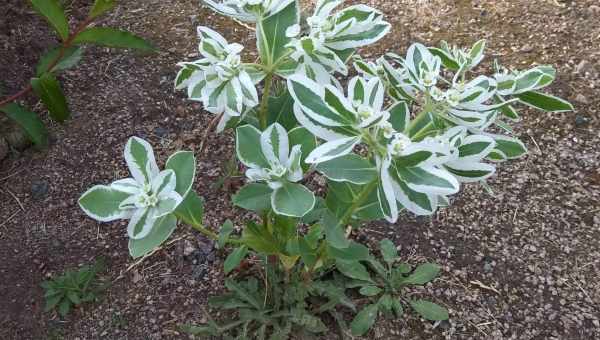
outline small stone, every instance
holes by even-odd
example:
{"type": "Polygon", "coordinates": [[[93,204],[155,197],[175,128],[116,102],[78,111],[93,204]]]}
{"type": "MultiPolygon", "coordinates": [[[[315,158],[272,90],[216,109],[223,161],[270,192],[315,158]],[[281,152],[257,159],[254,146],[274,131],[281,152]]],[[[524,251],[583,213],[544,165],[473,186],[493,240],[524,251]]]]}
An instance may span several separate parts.
{"type": "Polygon", "coordinates": [[[582,126],[588,123],[589,119],[587,117],[580,115],[576,115],[575,120],[575,125],[578,126],[582,126]]]}
{"type": "Polygon", "coordinates": [[[532,52],[535,49],[530,45],[524,45],[521,49],[520,51],[526,53],[532,52]]]}
{"type": "Polygon", "coordinates": [[[183,253],[186,257],[191,255],[196,250],[192,243],[188,240],[185,240],[184,245],[183,253]]]}
{"type": "Polygon", "coordinates": [[[492,272],[493,268],[492,265],[488,262],[486,262],[483,267],[484,272],[487,273],[488,273],[492,272]]]}
{"type": "Polygon", "coordinates": [[[583,95],[582,94],[578,94],[575,98],[575,101],[585,104],[589,104],[589,102],[587,98],[583,95]]]}
{"type": "Polygon", "coordinates": [[[168,134],[168,130],[164,128],[159,126],[154,129],[154,134],[162,138],[167,136],[168,134]]]}
{"type": "Polygon", "coordinates": [[[36,200],[40,200],[46,198],[48,194],[49,188],[49,186],[47,182],[43,181],[34,181],[32,184],[31,188],[31,192],[32,198],[36,200]]]}
{"type": "Polygon", "coordinates": [[[585,74],[586,71],[592,68],[591,67],[590,63],[586,60],[582,60],[575,68],[575,73],[580,74],[585,74]]]}

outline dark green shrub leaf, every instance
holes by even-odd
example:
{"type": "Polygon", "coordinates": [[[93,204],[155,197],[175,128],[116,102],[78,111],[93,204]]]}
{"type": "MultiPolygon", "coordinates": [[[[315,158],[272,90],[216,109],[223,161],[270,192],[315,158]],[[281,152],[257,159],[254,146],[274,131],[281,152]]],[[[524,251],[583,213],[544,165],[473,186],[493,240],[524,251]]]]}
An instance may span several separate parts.
{"type": "Polygon", "coordinates": [[[105,27],[93,27],[85,30],[78,34],[74,41],[75,44],[80,44],[89,43],[112,48],[127,48],[136,49],[144,51],[155,51],[154,47],[145,40],[129,32],[105,27]]]}
{"type": "Polygon", "coordinates": [[[361,262],[355,261],[352,262],[348,261],[341,261],[336,261],[337,268],[341,273],[350,278],[365,281],[372,282],[371,278],[365,266],[360,263],[361,262]]]}
{"type": "Polygon", "coordinates": [[[69,33],[69,27],[68,22],[63,9],[61,5],[59,0],[30,0],[31,4],[38,13],[46,18],[46,19],[52,26],[63,40],[67,40],[69,33]]]}
{"type": "Polygon", "coordinates": [[[358,336],[365,334],[372,326],[376,320],[379,308],[377,304],[371,304],[363,308],[356,316],[353,320],[350,325],[351,331],[353,335],[358,336]]]}
{"type": "Polygon", "coordinates": [[[45,73],[40,78],[31,78],[31,84],[33,89],[36,94],[44,103],[48,109],[50,116],[56,121],[63,122],[70,117],[70,114],[66,98],[58,81],[51,73],[45,73]]]}
{"type": "Polygon", "coordinates": [[[41,57],[36,67],[36,76],[39,77],[47,72],[51,73],[54,72],[68,69],[76,65],[81,61],[83,49],[80,47],[71,47],[65,50],[62,57],[60,59],[52,69],[49,69],[51,63],[52,63],[59,57],[62,47],[58,47],[49,51],[41,57]]]}
{"type": "Polygon", "coordinates": [[[61,316],[64,317],[67,315],[71,307],[71,301],[68,299],[63,299],[59,305],[58,307],[58,311],[61,316]]]}
{"type": "Polygon", "coordinates": [[[447,309],[443,307],[429,301],[423,300],[411,300],[410,303],[411,307],[420,315],[424,318],[431,321],[436,321],[447,320],[449,317],[447,309]]]}
{"type": "Polygon", "coordinates": [[[89,16],[90,18],[94,18],[110,10],[115,6],[116,2],[115,0],[95,0],[94,4],[90,12],[89,16]]]}
{"type": "Polygon", "coordinates": [[[48,140],[48,133],[41,119],[33,112],[27,110],[21,106],[14,103],[11,103],[0,107],[0,111],[4,112],[11,119],[24,129],[24,130],[30,139],[36,146],[41,147],[47,146],[48,140]]]}

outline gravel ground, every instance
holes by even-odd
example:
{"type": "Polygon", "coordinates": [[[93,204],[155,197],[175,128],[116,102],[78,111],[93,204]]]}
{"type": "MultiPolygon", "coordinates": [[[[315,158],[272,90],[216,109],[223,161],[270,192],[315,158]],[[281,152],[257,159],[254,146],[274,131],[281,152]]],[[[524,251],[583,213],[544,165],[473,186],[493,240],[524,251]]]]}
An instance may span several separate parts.
{"type": "MultiPolygon", "coordinates": [[[[384,11],[395,29],[381,43],[362,54],[373,57],[388,49],[403,55],[411,41],[435,44],[442,39],[467,45],[481,38],[488,39],[488,61],[498,58],[507,66],[523,69],[535,63],[555,65],[558,79],[549,91],[574,102],[577,112],[551,115],[527,110],[515,129],[530,150],[528,157],[502,166],[490,183],[495,195],[491,196],[478,186],[467,186],[453,201],[453,205],[431,218],[402,217],[395,226],[379,223],[363,227],[357,237],[370,243],[387,236],[400,245],[400,254],[411,263],[432,260],[443,266],[443,274],[432,285],[412,291],[449,307],[451,321],[438,324],[425,323],[412,315],[400,320],[381,320],[365,339],[600,339],[600,152],[599,115],[600,61],[600,8],[596,0],[559,1],[551,0],[400,0],[394,1],[376,0],[367,3],[384,11]]],[[[120,153],[128,136],[137,135],[149,139],[156,147],[160,163],[173,151],[181,148],[196,150],[211,117],[171,88],[178,61],[196,57],[195,25],[212,26],[230,39],[252,47],[255,38],[242,27],[198,7],[197,1],[124,0],[103,23],[132,30],[156,43],[161,52],[145,56],[93,48],[86,52],[87,62],[64,75],[65,87],[75,117],[63,126],[51,124],[53,142],[48,151],[14,154],[0,165],[0,290],[0,339],[181,339],[177,325],[202,321],[201,307],[209,296],[221,289],[223,253],[213,251],[209,242],[182,226],[173,236],[169,245],[130,271],[124,223],[100,225],[85,217],[75,203],[80,193],[95,183],[104,183],[127,173],[120,153]],[[63,321],[43,311],[41,280],[90,261],[101,254],[107,257],[109,267],[103,278],[113,283],[101,302],[81,308],[63,321]]],[[[19,0],[3,0],[5,13],[0,16],[0,61],[0,72],[6,76],[5,92],[11,93],[22,87],[36,56],[54,40],[43,25],[19,0]]],[[[228,198],[240,183],[227,183],[228,191],[211,186],[223,174],[224,163],[232,157],[232,135],[210,135],[208,149],[200,158],[196,188],[207,201],[206,225],[217,226],[229,218],[239,223],[245,216],[231,205],[228,198]]],[[[72,15],[83,18],[88,1],[72,1],[72,15]]],[[[31,97],[28,102],[39,109],[31,97]]]]}

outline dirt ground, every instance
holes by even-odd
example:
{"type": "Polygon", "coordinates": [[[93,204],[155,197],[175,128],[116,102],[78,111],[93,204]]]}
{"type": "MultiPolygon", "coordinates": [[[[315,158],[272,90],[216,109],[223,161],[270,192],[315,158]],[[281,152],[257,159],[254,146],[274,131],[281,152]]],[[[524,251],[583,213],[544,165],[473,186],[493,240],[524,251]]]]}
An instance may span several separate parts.
{"type": "MultiPolygon", "coordinates": [[[[495,58],[514,68],[525,68],[535,63],[555,65],[558,79],[549,91],[575,103],[575,113],[547,114],[526,110],[515,128],[531,152],[525,159],[502,165],[490,184],[495,193],[493,197],[477,186],[467,186],[453,201],[453,205],[430,218],[402,217],[395,226],[382,223],[365,226],[357,236],[369,243],[387,236],[400,245],[403,258],[414,263],[428,259],[443,266],[442,276],[427,287],[411,291],[445,305],[450,311],[450,321],[432,325],[411,315],[399,320],[380,320],[367,339],[600,339],[600,95],[600,5],[597,0],[370,0],[366,3],[384,11],[394,30],[382,42],[362,54],[368,58],[389,50],[403,55],[412,41],[435,44],[442,39],[466,45],[482,38],[488,39],[488,65],[495,58]]],[[[99,224],[86,217],[75,202],[81,193],[94,184],[105,183],[128,173],[121,155],[124,143],[132,134],[151,140],[161,164],[176,149],[197,149],[211,116],[172,88],[177,62],[197,57],[195,27],[200,24],[215,28],[231,41],[238,41],[253,51],[254,33],[199,6],[197,0],[125,0],[101,23],[128,29],[152,41],[161,51],[147,56],[98,48],[87,48],[84,63],[62,76],[74,117],[63,125],[50,124],[52,142],[48,151],[14,153],[0,165],[0,339],[182,339],[178,325],[203,321],[202,307],[210,295],[222,288],[224,254],[213,251],[208,241],[181,225],[167,246],[131,269],[124,223],[99,224]],[[93,261],[98,255],[108,258],[108,270],[101,276],[112,283],[100,302],[80,308],[63,320],[43,311],[43,293],[39,284],[48,277],[93,261]]],[[[12,93],[24,86],[40,53],[56,40],[23,0],[0,0],[0,71],[4,93],[12,93]]],[[[210,135],[208,149],[199,158],[196,188],[206,199],[206,224],[215,228],[228,218],[241,223],[245,214],[229,203],[236,184],[229,191],[215,186],[233,152],[232,134],[210,135]]],[[[74,18],[83,19],[91,1],[72,0],[69,9],[74,18]]],[[[42,113],[41,106],[29,97],[26,101],[42,113]]],[[[337,339],[333,332],[322,339],[337,339]]]]}

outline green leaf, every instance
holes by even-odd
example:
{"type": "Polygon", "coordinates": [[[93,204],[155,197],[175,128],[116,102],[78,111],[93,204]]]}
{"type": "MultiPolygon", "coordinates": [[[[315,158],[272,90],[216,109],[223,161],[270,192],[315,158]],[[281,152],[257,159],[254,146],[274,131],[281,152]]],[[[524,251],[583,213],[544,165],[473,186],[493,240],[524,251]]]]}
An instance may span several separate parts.
{"type": "Polygon", "coordinates": [[[234,228],[232,221],[228,219],[223,224],[220,229],[217,244],[218,249],[223,249],[229,238],[229,235],[233,232],[234,228]]]}
{"type": "Polygon", "coordinates": [[[336,266],[339,271],[346,276],[350,278],[365,281],[372,282],[371,278],[369,273],[364,265],[357,261],[344,261],[336,260],[336,266]]]}
{"type": "Polygon", "coordinates": [[[180,330],[185,333],[193,335],[218,336],[218,329],[215,324],[210,324],[208,325],[203,326],[193,325],[183,325],[179,327],[180,330]]]}
{"type": "Polygon", "coordinates": [[[286,31],[288,27],[298,23],[299,19],[298,1],[292,1],[284,9],[258,22],[256,28],[257,42],[258,48],[262,63],[266,65],[274,65],[285,53],[287,49],[285,46],[291,39],[286,36],[286,31]]]}
{"type": "Polygon", "coordinates": [[[155,48],[145,40],[129,32],[105,27],[91,27],[93,28],[88,28],[80,33],[74,40],[74,44],[83,44],[87,43],[114,48],[126,48],[137,49],[143,51],[155,51],[155,48]]]}
{"type": "Polygon", "coordinates": [[[350,244],[344,248],[338,248],[330,246],[327,248],[329,256],[334,259],[339,260],[350,262],[359,261],[364,261],[370,258],[369,250],[367,247],[359,243],[350,240],[350,244]]]}
{"type": "Polygon", "coordinates": [[[30,140],[38,147],[46,147],[48,143],[48,133],[43,123],[36,113],[30,111],[14,103],[10,103],[0,107],[0,111],[4,112],[7,116],[23,128],[30,140]]]}
{"type": "Polygon", "coordinates": [[[235,293],[237,297],[247,302],[252,305],[255,309],[260,310],[262,306],[261,302],[256,299],[251,293],[247,291],[239,284],[232,280],[226,280],[225,285],[227,289],[235,293]]]}
{"type": "Polygon", "coordinates": [[[46,305],[44,309],[45,313],[51,310],[56,307],[63,298],[64,297],[64,293],[57,293],[53,295],[46,298],[46,305]]]}
{"type": "Polygon", "coordinates": [[[340,222],[338,218],[328,209],[323,213],[323,216],[321,222],[326,237],[326,241],[334,248],[347,248],[350,244],[349,240],[345,236],[343,227],[340,226],[340,222]]]}
{"type": "Polygon", "coordinates": [[[372,326],[374,324],[377,317],[379,306],[376,304],[371,304],[363,308],[356,316],[350,324],[350,328],[353,335],[358,336],[364,335],[372,326]]]}
{"type": "Polygon", "coordinates": [[[245,165],[249,167],[253,166],[265,168],[270,168],[270,164],[266,159],[261,150],[261,146],[260,139],[261,133],[258,129],[251,125],[245,125],[237,128],[236,131],[236,151],[238,159],[245,165]]]}
{"type": "Polygon", "coordinates": [[[236,268],[247,254],[248,250],[247,246],[243,245],[233,250],[234,251],[230,253],[224,262],[224,270],[225,274],[229,274],[232,270],[236,268]]]}
{"type": "Polygon", "coordinates": [[[116,5],[116,1],[114,0],[95,0],[94,4],[89,14],[90,19],[91,18],[95,18],[110,10],[116,5]]]}
{"type": "Polygon", "coordinates": [[[66,41],[69,35],[69,27],[68,22],[63,9],[61,5],[59,0],[30,0],[31,4],[38,13],[46,18],[46,19],[52,26],[63,40],[66,41]]]}
{"type": "Polygon", "coordinates": [[[372,285],[368,285],[363,287],[359,290],[359,293],[364,296],[372,297],[377,295],[382,292],[382,289],[376,286],[372,285]]]}
{"type": "Polygon", "coordinates": [[[234,205],[249,210],[257,212],[269,211],[271,207],[271,199],[272,189],[268,187],[268,185],[260,183],[250,183],[241,188],[236,195],[233,196],[232,200],[234,205]]]}
{"type": "Polygon", "coordinates": [[[53,49],[49,51],[41,57],[36,67],[36,76],[39,77],[47,72],[54,72],[68,69],[76,65],[81,61],[83,49],[80,47],[74,47],[67,48],[60,59],[52,69],[49,69],[50,64],[54,62],[60,55],[62,47],[58,47],[53,49]]]}
{"type": "Polygon", "coordinates": [[[499,135],[493,137],[496,143],[496,146],[494,150],[498,150],[508,159],[515,159],[521,157],[527,153],[527,148],[519,139],[499,135]]]}
{"type": "Polygon", "coordinates": [[[177,207],[174,212],[176,216],[184,222],[192,226],[202,226],[203,217],[204,211],[204,200],[197,193],[193,191],[189,191],[182,201],[177,207]]]}
{"type": "MultiPolygon", "coordinates": [[[[274,123],[278,123],[282,125],[288,132],[298,125],[298,123],[293,112],[293,107],[294,101],[290,93],[286,89],[280,96],[276,97],[271,96],[268,100],[268,106],[269,110],[267,120],[268,126],[274,123]]],[[[292,146],[295,144],[289,144],[292,146]]],[[[303,151],[303,153],[307,151],[303,151]]]]}
{"type": "Polygon", "coordinates": [[[397,250],[394,244],[391,240],[387,239],[382,239],[384,240],[381,240],[379,245],[381,253],[385,262],[391,265],[393,263],[397,260],[398,257],[397,250]]]}
{"type": "Polygon", "coordinates": [[[440,57],[441,61],[444,66],[445,67],[453,71],[457,71],[460,69],[460,65],[454,59],[451,55],[447,53],[443,50],[439,48],[434,47],[430,47],[429,50],[434,56],[436,56],[440,57]]]}
{"type": "Polygon", "coordinates": [[[251,221],[246,224],[246,226],[242,232],[242,240],[244,244],[258,252],[269,254],[275,254],[281,251],[280,245],[274,237],[262,226],[260,226],[251,221]]]}
{"type": "Polygon", "coordinates": [[[134,259],[145,255],[153,251],[157,247],[169,238],[176,227],[177,223],[177,220],[173,214],[170,214],[160,218],[147,236],[141,239],[129,239],[129,243],[128,246],[130,254],[134,259]]]}
{"type": "Polygon", "coordinates": [[[377,171],[374,165],[364,158],[352,153],[347,155],[317,164],[316,169],[329,179],[338,182],[350,182],[354,184],[366,184],[374,180],[377,175],[377,171]]]}
{"type": "Polygon", "coordinates": [[[414,272],[405,279],[404,282],[406,284],[423,285],[432,280],[439,274],[440,268],[438,265],[431,263],[426,263],[417,267],[414,272]]]}
{"type": "Polygon", "coordinates": [[[311,166],[305,162],[306,157],[317,147],[317,140],[315,136],[309,132],[306,128],[302,127],[297,127],[290,130],[288,134],[289,144],[291,147],[295,145],[301,145],[301,153],[302,151],[301,159],[301,163],[303,171],[307,171],[311,166]]]}
{"type": "Polygon", "coordinates": [[[44,103],[48,109],[51,117],[58,122],[63,122],[70,117],[70,114],[67,102],[60,85],[57,79],[51,73],[45,73],[40,78],[31,78],[31,84],[33,89],[36,94],[44,103]]]}
{"type": "Polygon", "coordinates": [[[193,152],[189,151],[178,151],[169,157],[165,165],[165,169],[171,169],[175,172],[176,178],[176,186],[175,191],[185,198],[192,186],[195,177],[196,167],[196,160],[193,152]]]}
{"type": "Polygon", "coordinates": [[[120,204],[127,198],[131,195],[130,194],[115,190],[108,186],[102,185],[98,185],[91,188],[82,195],[78,201],[81,208],[87,215],[96,220],[103,222],[109,222],[125,217],[125,212],[119,209],[120,204]]]}
{"type": "Polygon", "coordinates": [[[447,309],[436,304],[425,300],[411,300],[410,304],[413,309],[424,318],[431,321],[436,321],[447,320],[449,317],[447,309]]]}
{"type": "Polygon", "coordinates": [[[59,305],[58,307],[58,311],[62,318],[63,316],[63,318],[67,315],[71,308],[71,301],[68,299],[63,299],[59,305]]]}
{"type": "Polygon", "coordinates": [[[393,299],[392,302],[392,309],[396,315],[397,318],[399,318],[403,315],[404,311],[403,307],[401,303],[398,299],[393,299]]]}
{"type": "Polygon", "coordinates": [[[275,213],[281,215],[293,217],[301,217],[308,213],[315,206],[315,197],[313,193],[303,185],[289,182],[285,182],[282,186],[274,191],[271,197],[271,205],[275,213]]]}
{"type": "Polygon", "coordinates": [[[574,109],[573,105],[567,101],[563,99],[550,95],[539,92],[532,91],[514,95],[521,101],[521,102],[531,107],[545,111],[550,112],[566,112],[573,111],[574,109]]]}
{"type": "Polygon", "coordinates": [[[68,291],[67,294],[68,299],[74,304],[77,305],[81,303],[81,301],[80,297],[78,293],[74,291],[68,291]]]}

